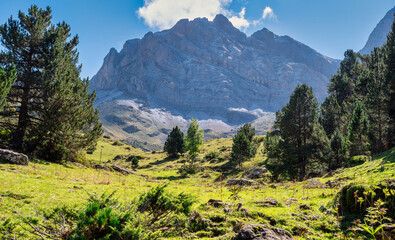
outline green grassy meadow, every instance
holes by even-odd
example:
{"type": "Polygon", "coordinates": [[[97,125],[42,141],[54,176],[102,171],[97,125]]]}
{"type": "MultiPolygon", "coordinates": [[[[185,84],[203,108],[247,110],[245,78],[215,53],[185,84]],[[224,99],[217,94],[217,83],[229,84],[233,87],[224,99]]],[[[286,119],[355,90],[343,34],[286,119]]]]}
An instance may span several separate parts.
{"type": "MultiPolygon", "coordinates": [[[[336,181],[340,184],[332,188],[308,188],[310,180],[303,182],[270,183],[268,178],[259,179],[252,186],[244,187],[236,191],[225,186],[227,178],[241,178],[244,172],[261,165],[265,160],[261,145],[253,159],[243,165],[243,171],[224,174],[222,182],[220,173],[217,169],[227,163],[233,139],[215,139],[206,142],[198,159],[201,169],[198,173],[186,176],[179,174],[177,169],[185,163],[186,156],[171,160],[164,152],[147,152],[108,138],[101,138],[95,152],[86,155],[85,164],[72,164],[64,165],[33,160],[28,166],[0,164],[0,224],[8,220],[17,225],[13,231],[29,238],[34,238],[18,225],[20,216],[35,216],[40,209],[48,209],[63,205],[79,208],[79,204],[86,202],[89,193],[109,193],[116,191],[115,196],[119,201],[125,203],[139,197],[142,193],[159,184],[168,183],[168,190],[175,193],[183,192],[192,194],[197,200],[192,208],[212,223],[208,229],[192,232],[186,231],[173,238],[229,239],[235,236],[234,229],[242,223],[252,223],[267,224],[287,230],[297,239],[347,239],[333,205],[333,199],[343,185],[353,183],[368,184],[395,177],[395,148],[377,156],[361,165],[349,168],[340,169],[326,177],[316,179],[323,183],[330,181],[336,181]],[[139,166],[135,171],[138,175],[124,175],[116,172],[93,169],[93,164],[116,165],[131,169],[131,163],[124,160],[131,155],[140,157],[139,166]],[[216,208],[206,204],[209,199],[219,199],[227,204],[229,211],[224,211],[223,207],[216,208]],[[214,161],[206,161],[203,156],[212,151],[220,152],[220,157],[214,161]],[[318,209],[322,206],[333,211],[333,214],[326,214],[318,209]],[[300,204],[305,204],[311,207],[310,211],[300,209],[300,204]],[[276,199],[276,205],[266,205],[266,200],[276,199]],[[237,210],[237,205],[242,202],[243,211],[237,210]],[[119,155],[118,160],[112,160],[119,155]]],[[[0,239],[5,236],[0,231],[0,239]]]]}

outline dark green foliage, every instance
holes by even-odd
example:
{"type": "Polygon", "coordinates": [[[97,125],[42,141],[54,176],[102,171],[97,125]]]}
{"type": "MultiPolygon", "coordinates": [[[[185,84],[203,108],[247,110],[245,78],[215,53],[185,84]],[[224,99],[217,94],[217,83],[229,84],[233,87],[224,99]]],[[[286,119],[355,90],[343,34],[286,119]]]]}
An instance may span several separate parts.
{"type": "Polygon", "coordinates": [[[234,163],[234,166],[238,166],[240,170],[243,161],[244,162],[251,158],[251,143],[247,137],[242,131],[238,131],[238,132],[233,138],[233,142],[231,156],[231,162],[234,163]]]}
{"type": "Polygon", "coordinates": [[[389,100],[388,104],[389,126],[388,131],[389,147],[395,146],[395,19],[391,27],[391,32],[387,36],[387,41],[383,47],[386,55],[385,60],[386,69],[385,74],[386,79],[388,82],[389,100]]]}
{"type": "Polygon", "coordinates": [[[188,128],[185,140],[186,144],[186,148],[189,152],[190,157],[191,159],[195,159],[200,151],[201,151],[203,144],[204,137],[204,133],[202,129],[199,128],[199,124],[197,120],[192,118],[190,124],[189,128],[188,128]]]}
{"type": "Polygon", "coordinates": [[[128,221],[133,217],[130,210],[123,211],[116,205],[116,201],[112,199],[114,193],[108,196],[103,195],[99,198],[91,197],[84,211],[80,213],[79,220],[76,225],[76,228],[68,239],[123,239],[127,237],[131,239],[138,239],[138,234],[131,234],[132,236],[124,236],[130,234],[130,233],[125,232],[128,221]]]}
{"type": "Polygon", "coordinates": [[[325,99],[321,106],[321,112],[320,119],[319,119],[329,139],[331,137],[337,127],[341,122],[341,109],[334,95],[331,95],[325,99]]]}
{"type": "Polygon", "coordinates": [[[329,141],[324,130],[318,121],[318,103],[313,94],[312,88],[304,84],[297,87],[292,94],[289,102],[282,110],[276,114],[276,126],[279,128],[281,137],[278,142],[277,146],[273,146],[273,142],[277,142],[277,139],[271,139],[266,143],[273,152],[268,155],[269,159],[266,166],[270,169],[275,169],[290,177],[297,175],[301,181],[309,172],[320,171],[326,161],[324,157],[328,151],[329,141]]]}
{"type": "Polygon", "coordinates": [[[346,186],[342,188],[336,200],[340,205],[339,210],[339,214],[344,216],[350,214],[366,214],[367,208],[371,207],[380,199],[383,201],[388,211],[388,216],[392,218],[395,216],[395,197],[394,193],[395,187],[393,180],[385,180],[377,184],[367,185],[363,185],[351,184],[346,186]]]}
{"type": "Polygon", "coordinates": [[[77,36],[70,39],[70,27],[64,22],[55,25],[51,23],[51,8],[41,9],[34,5],[29,9],[28,14],[19,12],[18,21],[10,18],[8,22],[0,26],[1,41],[5,49],[0,55],[1,64],[8,66],[15,64],[17,71],[17,79],[7,97],[9,104],[1,115],[12,118],[12,121],[2,121],[0,125],[9,127],[13,133],[12,143],[15,148],[22,149],[30,152],[34,152],[41,157],[51,161],[66,161],[73,160],[81,149],[93,149],[102,132],[99,120],[98,111],[94,109],[93,104],[95,93],[88,93],[88,80],[81,80],[79,76],[82,68],[78,64],[78,53],[76,49],[78,42],[77,36]]]}
{"type": "Polygon", "coordinates": [[[1,111],[6,102],[6,98],[12,86],[16,79],[16,70],[13,65],[10,70],[4,70],[0,65],[0,109],[1,111]]]}
{"type": "Polygon", "coordinates": [[[257,147],[257,145],[253,140],[254,135],[255,137],[255,128],[251,128],[251,124],[245,124],[239,129],[237,133],[233,138],[233,142],[231,154],[231,159],[230,161],[235,164],[233,165],[239,167],[240,170],[242,163],[248,160],[255,155],[257,147]]]}
{"type": "Polygon", "coordinates": [[[329,93],[335,96],[339,105],[342,106],[344,101],[352,101],[354,94],[355,89],[358,75],[358,69],[360,66],[358,56],[359,55],[351,50],[347,50],[344,54],[344,58],[340,64],[340,67],[337,73],[330,79],[329,90],[328,88],[329,93]]]}
{"type": "Polygon", "coordinates": [[[147,192],[141,195],[138,201],[138,206],[137,210],[142,213],[146,214],[145,222],[151,229],[155,229],[160,228],[162,224],[169,225],[175,220],[173,214],[181,214],[188,215],[191,211],[192,204],[195,202],[195,199],[190,195],[182,193],[178,194],[175,194],[165,191],[166,185],[159,185],[159,186],[152,188],[147,192]]]}
{"type": "Polygon", "coordinates": [[[363,155],[369,155],[369,141],[368,137],[369,129],[369,121],[366,115],[365,110],[363,103],[357,102],[351,119],[348,126],[347,137],[347,149],[350,155],[350,156],[363,155]]]}
{"type": "Polygon", "coordinates": [[[184,163],[178,170],[178,174],[179,173],[182,175],[193,174],[198,172],[199,171],[199,167],[196,163],[189,161],[188,163],[184,163]]]}
{"type": "Polygon", "coordinates": [[[178,127],[177,125],[176,127],[172,129],[165,142],[164,147],[164,151],[168,153],[168,155],[172,157],[176,157],[179,154],[183,154],[185,151],[186,147],[184,137],[184,135],[178,127]]]}
{"type": "Polygon", "coordinates": [[[342,167],[346,160],[346,159],[345,141],[340,131],[337,127],[330,140],[330,154],[329,165],[329,169],[332,170],[342,167]]]}
{"type": "Polygon", "coordinates": [[[214,151],[212,151],[210,152],[205,155],[205,159],[209,161],[213,160],[218,159],[219,155],[220,156],[218,152],[214,151]]]}
{"type": "Polygon", "coordinates": [[[254,135],[255,137],[255,128],[252,128],[251,124],[247,123],[248,124],[244,124],[241,128],[240,127],[238,131],[243,132],[249,141],[252,142],[253,140],[254,135]]]}
{"type": "MultiPolygon", "coordinates": [[[[90,195],[87,203],[81,210],[76,207],[57,207],[53,209],[40,211],[41,218],[21,216],[23,222],[30,226],[31,233],[41,237],[39,238],[78,240],[89,239],[102,239],[115,240],[128,239],[132,240],[147,239],[156,239],[167,236],[170,234],[176,235],[180,234],[174,230],[179,226],[187,221],[186,216],[190,213],[192,204],[196,201],[191,196],[183,193],[175,194],[166,191],[166,185],[161,185],[151,189],[146,193],[142,194],[138,200],[130,205],[124,205],[119,203],[114,197],[114,192],[109,195],[103,194],[100,196],[94,195],[90,195]]],[[[0,225],[0,229],[14,228],[14,223],[7,221],[0,225]]]]}
{"type": "Polygon", "coordinates": [[[366,86],[367,95],[366,96],[366,104],[371,128],[370,131],[371,148],[374,153],[379,153],[387,150],[388,143],[387,139],[388,123],[388,111],[387,113],[388,106],[387,106],[389,97],[388,92],[388,85],[387,80],[385,77],[385,73],[384,54],[382,50],[376,47],[372,52],[369,57],[368,68],[368,78],[366,86]]]}
{"type": "Polygon", "coordinates": [[[355,156],[351,157],[349,161],[346,163],[345,164],[346,167],[353,167],[359,165],[360,165],[368,161],[369,160],[368,156],[362,155],[358,155],[360,156],[355,156]]]}
{"type": "Polygon", "coordinates": [[[130,161],[132,166],[133,169],[134,167],[134,169],[138,167],[139,163],[139,158],[136,156],[131,156],[125,161],[130,161]]]}

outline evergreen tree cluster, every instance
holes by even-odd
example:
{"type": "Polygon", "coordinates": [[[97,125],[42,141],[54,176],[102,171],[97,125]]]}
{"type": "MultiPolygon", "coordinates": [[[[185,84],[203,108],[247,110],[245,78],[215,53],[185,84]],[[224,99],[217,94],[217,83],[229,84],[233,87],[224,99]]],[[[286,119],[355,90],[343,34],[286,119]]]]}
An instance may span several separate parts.
{"type": "Polygon", "coordinates": [[[197,120],[192,118],[185,138],[183,133],[181,131],[178,126],[174,127],[168,136],[165,142],[164,147],[164,151],[171,157],[176,157],[180,154],[185,154],[183,153],[188,152],[191,159],[195,159],[202,148],[204,139],[204,133],[202,129],[200,129],[199,124],[197,120]]]}
{"type": "Polygon", "coordinates": [[[336,74],[331,77],[328,89],[329,95],[319,107],[311,88],[305,85],[298,86],[291,96],[288,104],[280,111],[276,113],[275,130],[268,134],[265,140],[265,150],[268,157],[267,168],[272,171],[274,178],[298,178],[302,180],[306,177],[344,166],[350,157],[361,155],[371,155],[383,152],[395,146],[395,20],[387,37],[387,42],[380,48],[376,48],[368,55],[362,55],[351,50],[347,50],[336,74]]]}
{"type": "Polygon", "coordinates": [[[66,161],[75,160],[81,150],[95,147],[97,140],[102,133],[98,112],[93,106],[95,93],[88,93],[89,80],[80,78],[81,67],[78,63],[78,54],[76,47],[79,41],[77,36],[71,37],[70,26],[63,22],[56,24],[51,23],[51,8],[42,9],[34,5],[29,8],[28,13],[19,12],[17,19],[10,18],[6,23],[0,26],[0,38],[4,49],[0,54],[0,84],[1,88],[0,101],[4,108],[0,110],[0,129],[7,129],[11,136],[11,141],[6,143],[15,149],[31,153],[50,161],[66,161]]]}

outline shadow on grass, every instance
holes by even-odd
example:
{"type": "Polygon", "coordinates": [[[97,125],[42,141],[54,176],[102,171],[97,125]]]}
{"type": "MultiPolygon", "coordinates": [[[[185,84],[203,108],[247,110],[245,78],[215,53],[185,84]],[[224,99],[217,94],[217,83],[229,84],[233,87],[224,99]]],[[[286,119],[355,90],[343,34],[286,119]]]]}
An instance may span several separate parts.
{"type": "Polygon", "coordinates": [[[172,181],[179,180],[187,178],[187,175],[181,175],[179,176],[174,176],[160,177],[156,177],[156,179],[161,180],[168,180],[172,181]]]}
{"type": "Polygon", "coordinates": [[[169,156],[165,158],[164,159],[155,161],[155,162],[150,163],[150,165],[158,165],[172,161],[174,161],[180,158],[180,156],[174,157],[169,156]]]}
{"type": "Polygon", "coordinates": [[[388,163],[392,163],[395,162],[395,147],[391,149],[376,156],[374,157],[377,158],[382,158],[382,164],[388,163]]]}

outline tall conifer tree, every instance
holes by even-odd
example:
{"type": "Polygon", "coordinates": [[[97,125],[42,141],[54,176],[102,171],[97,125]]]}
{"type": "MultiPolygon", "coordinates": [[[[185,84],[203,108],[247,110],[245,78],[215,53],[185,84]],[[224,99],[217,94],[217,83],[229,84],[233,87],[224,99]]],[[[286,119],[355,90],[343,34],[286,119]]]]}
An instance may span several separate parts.
{"type": "Polygon", "coordinates": [[[78,41],[78,36],[70,38],[70,28],[66,23],[52,24],[51,8],[41,9],[34,5],[29,8],[27,15],[20,11],[17,20],[10,18],[7,23],[0,26],[1,42],[5,49],[0,55],[1,64],[6,65],[15,64],[17,71],[17,78],[8,95],[8,100],[12,108],[17,110],[14,114],[15,122],[11,127],[14,134],[12,143],[15,148],[31,151],[37,151],[46,158],[54,161],[71,159],[80,149],[94,146],[99,136],[102,132],[101,125],[98,121],[98,112],[93,107],[93,101],[96,93],[88,93],[88,80],[81,80],[79,76],[82,67],[78,65],[78,54],[76,48],[78,41]]]}

